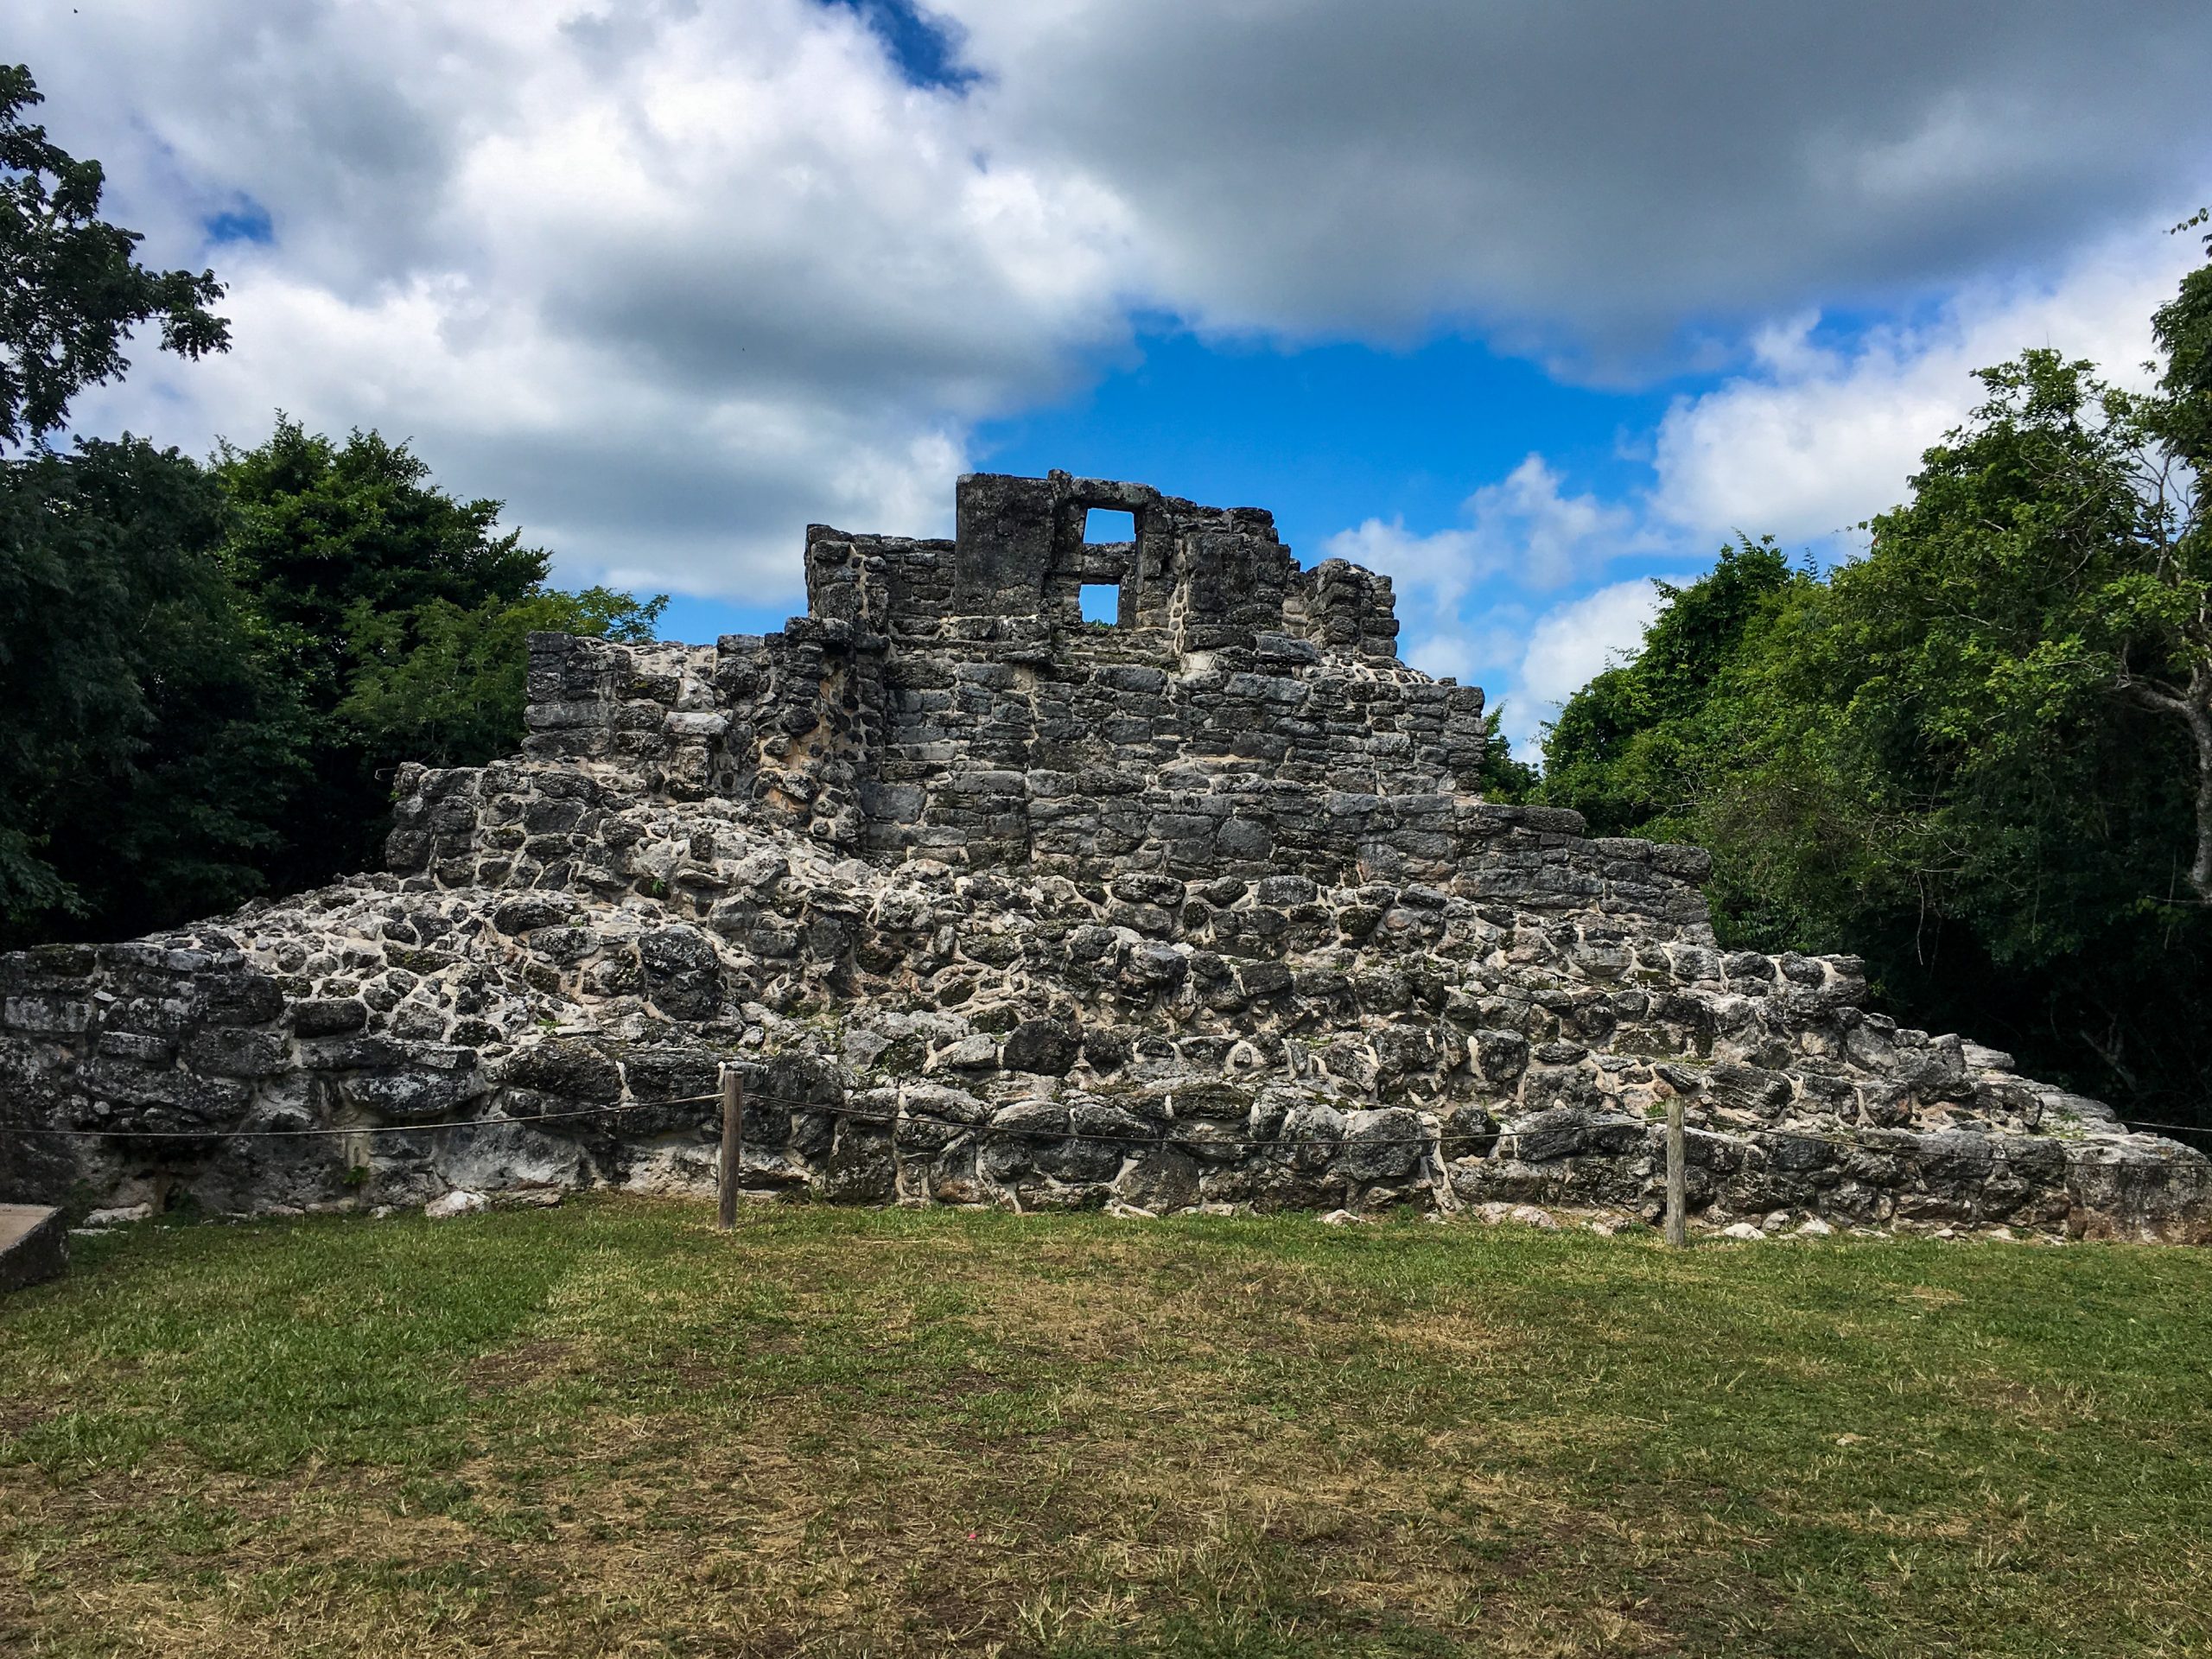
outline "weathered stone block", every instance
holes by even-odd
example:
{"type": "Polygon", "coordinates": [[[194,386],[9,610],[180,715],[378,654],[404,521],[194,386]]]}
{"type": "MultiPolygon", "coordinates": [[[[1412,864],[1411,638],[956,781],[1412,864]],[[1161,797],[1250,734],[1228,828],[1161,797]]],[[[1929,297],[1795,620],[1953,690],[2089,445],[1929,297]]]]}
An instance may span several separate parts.
{"type": "Polygon", "coordinates": [[[1074,1028],[1064,1021],[1039,1019],[1023,1020],[1009,1033],[999,1061],[1006,1070],[1063,1077],[1073,1066],[1079,1052],[1079,1036],[1074,1028]]]}
{"type": "Polygon", "coordinates": [[[215,1027],[195,1032],[183,1045],[182,1058],[187,1068],[204,1075],[254,1078],[271,1076],[289,1067],[289,1043],[282,1033],[215,1027]]]}
{"type": "Polygon", "coordinates": [[[519,1052],[497,1071],[498,1081],[505,1087],[529,1090],[580,1103],[605,1103],[620,1098],[623,1087],[622,1071],[614,1060],[595,1045],[575,1039],[552,1039],[539,1041],[519,1052]]]}
{"type": "Polygon", "coordinates": [[[722,1000],[721,960],[709,937],[694,926],[672,926],[655,930],[641,938],[638,946],[647,998],[671,1019],[702,1021],[714,1018],[720,1011],[722,1000]]]}

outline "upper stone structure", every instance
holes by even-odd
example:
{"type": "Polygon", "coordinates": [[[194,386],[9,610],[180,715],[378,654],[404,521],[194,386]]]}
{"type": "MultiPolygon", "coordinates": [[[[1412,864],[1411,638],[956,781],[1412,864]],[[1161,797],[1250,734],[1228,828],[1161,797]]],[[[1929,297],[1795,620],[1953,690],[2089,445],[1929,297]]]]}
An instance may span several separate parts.
{"type": "Polygon", "coordinates": [[[1071,874],[1148,868],[1182,876],[1296,871],[1333,881],[1365,860],[1383,874],[1436,874],[1452,866],[1465,842],[1484,745],[1481,691],[1433,681],[1400,664],[1390,582],[1340,560],[1301,570],[1263,511],[1204,508],[1142,486],[1052,475],[1045,480],[981,474],[962,479],[953,542],[854,535],[811,525],[804,550],[810,613],[776,635],[726,635],[713,650],[670,647],[643,655],[582,640],[534,659],[529,756],[681,798],[747,798],[825,843],[872,855],[924,854],[967,868],[1024,866],[1071,874]],[[1133,514],[1133,542],[1086,543],[1085,516],[1095,506],[1133,514]],[[1119,625],[1084,625],[1078,607],[1084,585],[1117,587],[1119,625]]]}
{"type": "Polygon", "coordinates": [[[1657,1113],[1688,1097],[1693,1202],[1713,1221],[2031,1230],[2196,1239],[2212,1230],[2212,1165],[2171,1142],[2126,1131],[2105,1106],[2016,1075],[2006,1056],[1868,1012],[1858,962],[1719,950],[1699,886],[1709,861],[1697,849],[1585,836],[1576,814],[1482,800],[1483,694],[1404,667],[1389,579],[1338,561],[1300,568],[1264,511],[1201,507],[1145,486],[1054,475],[962,479],[951,542],[807,531],[807,616],[704,647],[534,635],[524,753],[483,767],[400,770],[389,870],[154,939],[0,957],[0,1198],[58,1198],[74,1185],[113,1206],[192,1195],[211,1209],[341,1207],[594,1183],[686,1187],[711,1170],[717,1068],[747,1068],[747,1179],[849,1199],[1065,1205],[1562,1205],[1649,1213],[1659,1195],[1657,1113]],[[1131,514],[1130,540],[1087,540],[1092,509],[1131,514]],[[1115,624],[1083,620],[1084,587],[1116,589],[1115,624]],[[258,1139],[217,1131],[345,1130],[341,1136],[258,1139]]]}

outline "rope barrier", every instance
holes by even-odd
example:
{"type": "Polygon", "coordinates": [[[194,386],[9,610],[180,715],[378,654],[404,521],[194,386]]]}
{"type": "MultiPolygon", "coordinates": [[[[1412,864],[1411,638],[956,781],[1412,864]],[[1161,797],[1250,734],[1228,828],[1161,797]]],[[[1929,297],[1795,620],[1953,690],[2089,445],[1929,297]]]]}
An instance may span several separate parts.
{"type": "MultiPolygon", "coordinates": [[[[1486,1131],[1415,1137],[1333,1137],[1297,1141],[1241,1137],[1202,1138],[1099,1134],[1015,1125],[969,1124],[952,1120],[858,1110],[846,1105],[747,1091],[747,1103],[764,1103],[854,1122],[880,1123],[931,1123],[965,1134],[1007,1135],[1018,1138],[1145,1146],[1163,1144],[1179,1147],[1310,1147],[1327,1145],[1370,1147],[1395,1146],[1429,1147],[1440,1141],[1482,1139],[1508,1132],[1486,1131]]],[[[112,1129],[29,1127],[7,1130],[16,1135],[79,1139],[174,1141],[427,1134],[458,1128],[533,1124],[720,1101],[720,1094],[629,1103],[580,1110],[507,1117],[461,1119],[430,1123],[283,1129],[112,1129]]]]}
{"type": "MultiPolygon", "coordinates": [[[[1183,1149],[1313,1149],[1325,1147],[1440,1147],[1443,1143],[1503,1139],[1517,1152],[1522,1130],[1447,1131],[1417,1137],[1351,1135],[1292,1140],[1276,1137],[1113,1135],[1077,1130],[988,1123],[970,1124],[946,1119],[858,1110],[847,1105],[748,1091],[747,1100],[860,1122],[935,1124],[961,1134],[1126,1146],[1163,1146],[1183,1149]]],[[[448,1120],[438,1122],[276,1129],[219,1129],[67,1128],[41,1126],[11,1127],[3,1132],[22,1136],[118,1141],[198,1141],[424,1135],[457,1129],[580,1120],[720,1101],[719,1093],[523,1116],[448,1120]]],[[[1741,1138],[1761,1136],[1869,1150],[1863,1137],[1846,1132],[1820,1133],[1761,1126],[1739,1132],[1741,1138]]],[[[2145,1123],[2141,1127],[2212,1135],[2212,1126],[2145,1123]]],[[[1693,1128],[1690,1132],[1716,1139],[1739,1138],[1733,1131],[1693,1128]]]]}
{"type": "Polygon", "coordinates": [[[2199,1124],[2185,1125],[2160,1122],[2155,1121],[2138,1119],[2127,1122],[2123,1126],[2131,1128],[2154,1129],[2168,1132],[2179,1132],[2209,1135],[2212,1135],[2212,1125],[2199,1124]]]}
{"type": "MultiPolygon", "coordinates": [[[[67,1128],[40,1126],[8,1128],[4,1133],[27,1136],[116,1140],[181,1140],[302,1138],[328,1136],[420,1134],[492,1124],[524,1124],[596,1116],[690,1102],[636,1102],[606,1107],[512,1117],[451,1120],[416,1125],[393,1124],[283,1129],[125,1129],[67,1128]]],[[[690,1099],[705,1100],[718,1096],[697,1096],[690,1099]]]]}

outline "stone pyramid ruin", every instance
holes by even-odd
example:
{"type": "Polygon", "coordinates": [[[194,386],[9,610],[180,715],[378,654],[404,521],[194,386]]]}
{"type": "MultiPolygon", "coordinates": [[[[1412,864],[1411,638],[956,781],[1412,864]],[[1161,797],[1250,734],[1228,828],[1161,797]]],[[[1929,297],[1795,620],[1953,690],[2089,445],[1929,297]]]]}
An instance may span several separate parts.
{"type": "Polygon", "coordinates": [[[1718,949],[1693,848],[1586,836],[1576,814],[1483,800],[1484,695],[1404,665],[1389,579],[1337,560],[1301,569],[1262,510],[1205,508],[1144,486],[1055,474],[963,478],[953,541],[806,531],[807,613],[778,632],[696,646],[534,636],[524,752],[480,768],[402,768],[386,870],[127,944],[53,947],[0,957],[0,1198],[263,1212],[543,1196],[576,1186],[709,1190],[725,1063],[746,1077],[745,1185],[853,1202],[1051,1206],[1477,1209],[1516,1204],[1648,1217],[1659,1203],[1665,1103],[1686,1100],[1693,1211],[1708,1221],[2201,1240],[2212,1232],[2212,1175],[2199,1153],[2126,1128],[2106,1106],[2016,1074],[2006,1055],[1870,1010],[1858,961],[1718,949]],[[1133,540],[1087,541],[1091,509],[1131,514],[1133,540]],[[1084,587],[1115,589],[1115,623],[1083,620],[1084,587]]]}

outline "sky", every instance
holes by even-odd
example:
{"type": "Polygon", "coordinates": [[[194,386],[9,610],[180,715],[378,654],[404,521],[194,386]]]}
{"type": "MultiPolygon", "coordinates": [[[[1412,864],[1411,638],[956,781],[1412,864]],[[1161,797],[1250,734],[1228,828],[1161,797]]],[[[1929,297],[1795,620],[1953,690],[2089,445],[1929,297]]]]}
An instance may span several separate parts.
{"type": "Polygon", "coordinates": [[[1692,579],[1731,537],[1766,535],[1819,563],[1854,556],[1864,519],[1903,499],[1917,454],[1972,409],[1975,368],[2046,345],[2141,382],[2149,316],[2200,251],[2167,229],[2212,196],[2212,9],[2199,0],[1861,0],[1850,6],[1770,0],[649,0],[442,5],[400,0],[11,0],[6,53],[32,67],[54,140],[106,164],[109,216],[144,233],[147,261],[217,271],[235,348],[194,365],[141,346],[128,378],[79,399],[79,431],[136,431],[195,453],[265,438],[279,410],[334,435],[360,426],[409,441],[456,494],[494,497],[563,580],[669,593],[671,638],[771,628],[803,607],[802,526],[946,535],[959,473],[1051,469],[1136,480],[1201,502],[1268,506],[1300,559],[1348,556],[1394,576],[1408,660],[1485,687],[1522,753],[1572,690],[1635,643],[1664,582],[1692,579]]]}

